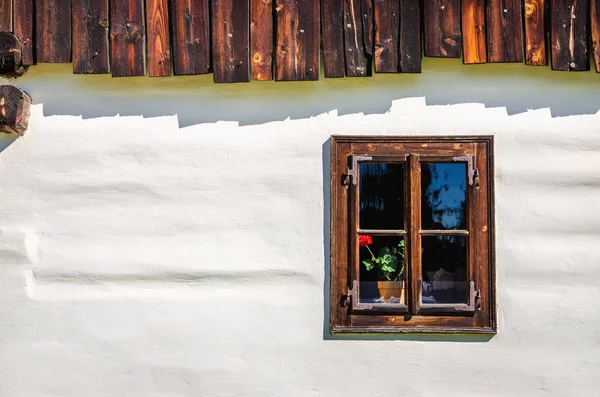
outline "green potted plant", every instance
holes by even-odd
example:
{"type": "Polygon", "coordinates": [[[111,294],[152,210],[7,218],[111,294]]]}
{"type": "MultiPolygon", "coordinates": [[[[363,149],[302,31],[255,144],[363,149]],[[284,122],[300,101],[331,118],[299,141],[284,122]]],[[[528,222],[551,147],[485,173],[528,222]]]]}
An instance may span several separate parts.
{"type": "Polygon", "coordinates": [[[405,242],[402,238],[397,245],[392,247],[384,247],[379,250],[379,254],[377,257],[368,246],[372,244],[372,237],[369,235],[361,235],[359,238],[359,246],[366,248],[372,258],[363,260],[362,263],[367,271],[378,271],[377,284],[380,296],[384,302],[393,298],[398,298],[402,303],[404,300],[404,279],[403,275],[405,267],[405,242]]]}

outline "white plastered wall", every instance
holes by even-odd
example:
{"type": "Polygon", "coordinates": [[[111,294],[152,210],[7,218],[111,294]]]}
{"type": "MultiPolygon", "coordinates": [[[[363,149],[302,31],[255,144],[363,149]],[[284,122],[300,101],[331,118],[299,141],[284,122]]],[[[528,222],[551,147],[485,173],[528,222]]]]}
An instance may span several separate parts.
{"type": "Polygon", "coordinates": [[[43,117],[41,104],[33,107],[30,130],[0,151],[0,397],[71,396],[415,396],[592,396],[600,386],[600,114],[551,119],[548,108],[508,117],[506,110],[477,104],[426,106],[423,97],[396,101],[388,113],[376,115],[353,114],[339,117],[335,111],[312,118],[240,127],[234,122],[206,124],[179,129],[177,118],[114,117],[90,119],[68,116],[43,117]],[[415,135],[495,135],[498,334],[491,338],[424,336],[333,338],[327,334],[328,252],[328,139],[332,134],[415,135]]]}

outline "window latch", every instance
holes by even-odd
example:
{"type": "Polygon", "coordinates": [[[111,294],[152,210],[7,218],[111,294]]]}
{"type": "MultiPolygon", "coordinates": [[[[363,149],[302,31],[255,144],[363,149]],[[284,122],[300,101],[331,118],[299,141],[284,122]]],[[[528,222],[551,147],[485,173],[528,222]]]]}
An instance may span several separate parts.
{"type": "Polygon", "coordinates": [[[358,280],[353,280],[352,288],[348,288],[348,294],[344,296],[344,301],[343,306],[348,309],[357,310],[369,310],[373,309],[373,305],[369,304],[361,303],[360,302],[358,294],[358,280]]]}
{"type": "Polygon", "coordinates": [[[477,311],[481,309],[481,295],[480,290],[475,290],[475,284],[472,280],[470,283],[469,306],[463,304],[454,306],[454,309],[458,312],[464,311],[467,312],[473,312],[477,311]]]}
{"type": "Polygon", "coordinates": [[[342,176],[344,176],[342,183],[342,185],[348,187],[351,178],[353,185],[357,185],[357,179],[358,161],[369,161],[373,159],[373,156],[363,155],[352,155],[351,158],[351,164],[348,168],[346,173],[342,176]]]}

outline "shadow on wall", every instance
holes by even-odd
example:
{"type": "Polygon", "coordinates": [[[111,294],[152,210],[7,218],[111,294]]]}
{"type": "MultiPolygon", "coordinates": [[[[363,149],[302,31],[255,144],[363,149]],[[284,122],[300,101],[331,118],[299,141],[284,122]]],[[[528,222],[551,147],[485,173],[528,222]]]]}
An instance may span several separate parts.
{"type": "Polygon", "coordinates": [[[361,112],[368,113],[383,113],[389,109],[392,100],[409,97],[425,96],[429,105],[442,105],[469,102],[477,102],[492,106],[507,107],[509,113],[517,113],[536,108],[551,107],[554,116],[596,113],[600,108],[600,76],[594,72],[567,72],[553,71],[548,67],[527,66],[523,64],[499,64],[463,65],[461,59],[423,58],[423,74],[376,74],[372,77],[358,78],[324,79],[322,67],[320,80],[313,82],[258,82],[231,84],[214,84],[211,74],[195,76],[181,76],[162,78],[137,77],[113,78],[109,75],[73,75],[71,64],[40,64],[30,68],[28,73],[14,83],[30,94],[35,104],[44,103],[44,114],[81,115],[85,118],[117,115],[143,115],[147,117],[178,114],[181,127],[222,120],[238,121],[242,124],[256,124],[289,118],[305,118],[335,109],[341,114],[361,112]]]}
{"type": "Polygon", "coordinates": [[[13,134],[9,134],[1,133],[0,131],[0,153],[4,151],[7,148],[14,142],[19,138],[19,135],[13,134]]]}
{"type": "Polygon", "coordinates": [[[329,139],[322,145],[323,183],[323,216],[324,220],[323,227],[323,245],[324,249],[323,254],[324,259],[323,312],[323,340],[398,340],[413,341],[444,342],[486,342],[492,339],[495,335],[431,334],[362,334],[332,335],[329,330],[330,302],[330,272],[331,268],[330,257],[330,179],[331,175],[330,170],[330,157],[331,139],[329,139]]]}

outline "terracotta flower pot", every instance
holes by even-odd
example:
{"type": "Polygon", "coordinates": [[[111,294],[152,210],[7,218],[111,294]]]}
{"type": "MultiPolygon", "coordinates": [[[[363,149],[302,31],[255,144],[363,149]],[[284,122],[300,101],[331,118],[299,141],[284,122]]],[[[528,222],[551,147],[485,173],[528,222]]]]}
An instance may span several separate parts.
{"type": "Polygon", "coordinates": [[[378,281],[377,284],[379,291],[380,296],[387,301],[393,298],[399,298],[401,303],[405,301],[405,296],[404,281],[378,281]]]}

